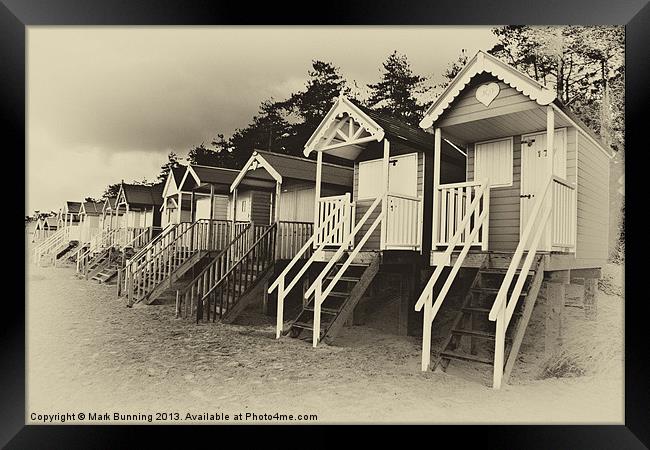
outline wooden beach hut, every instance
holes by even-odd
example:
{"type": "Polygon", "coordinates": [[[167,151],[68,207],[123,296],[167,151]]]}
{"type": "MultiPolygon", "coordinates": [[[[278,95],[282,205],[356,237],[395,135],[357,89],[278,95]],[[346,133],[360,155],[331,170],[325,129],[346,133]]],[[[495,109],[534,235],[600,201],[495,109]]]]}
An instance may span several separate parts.
{"type": "Polygon", "coordinates": [[[188,166],[179,166],[171,169],[168,174],[164,185],[162,195],[163,199],[163,203],[161,207],[161,226],[163,229],[172,224],[176,224],[181,222],[188,217],[184,216],[182,206],[183,202],[183,198],[188,199],[192,192],[184,192],[180,189],[182,181],[188,166]]]}
{"type": "Polygon", "coordinates": [[[560,101],[554,92],[489,54],[477,52],[425,114],[419,126],[435,136],[434,160],[444,154],[441,143],[449,140],[468,154],[464,177],[460,183],[445,182],[438,171],[433,172],[434,204],[431,232],[433,243],[430,262],[436,269],[416,304],[416,310],[424,309],[422,370],[441,364],[444,369],[453,359],[493,365],[493,387],[498,388],[509,378],[541,285],[545,284],[548,310],[546,335],[547,351],[557,350],[560,339],[556,332],[564,310],[566,284],[573,282],[585,283],[584,307],[588,314],[593,314],[595,286],[607,257],[609,164],[614,152],[560,101]],[[458,314],[456,328],[452,329],[435,363],[430,362],[431,328],[457,273],[471,270],[477,272],[458,314]],[[461,341],[488,341],[488,353],[463,352],[461,341]],[[439,283],[443,288],[434,293],[433,287],[439,283]]]}

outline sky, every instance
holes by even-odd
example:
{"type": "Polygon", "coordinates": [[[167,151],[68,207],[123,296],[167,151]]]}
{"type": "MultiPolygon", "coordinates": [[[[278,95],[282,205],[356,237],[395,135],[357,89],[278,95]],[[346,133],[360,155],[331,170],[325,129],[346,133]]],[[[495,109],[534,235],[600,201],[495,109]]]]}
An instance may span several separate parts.
{"type": "Polygon", "coordinates": [[[270,98],[279,100],[304,87],[312,59],[333,62],[348,80],[364,85],[378,80],[382,63],[393,50],[406,54],[415,73],[439,80],[442,72],[465,49],[470,56],[480,49],[488,50],[497,41],[488,27],[143,27],[32,27],[27,32],[27,99],[26,212],[56,210],[67,200],[81,201],[88,196],[99,198],[107,185],[121,181],[155,180],[170,150],[184,157],[192,146],[210,142],[219,132],[229,136],[235,129],[245,127],[257,111],[261,101],[270,98]]]}

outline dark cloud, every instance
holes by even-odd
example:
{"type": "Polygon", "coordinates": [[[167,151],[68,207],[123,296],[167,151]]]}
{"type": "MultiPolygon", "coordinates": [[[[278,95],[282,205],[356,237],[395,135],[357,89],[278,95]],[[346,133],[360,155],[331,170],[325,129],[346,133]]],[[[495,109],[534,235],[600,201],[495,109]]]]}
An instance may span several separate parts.
{"type": "Polygon", "coordinates": [[[429,75],[437,74],[465,48],[472,52],[490,47],[494,41],[488,27],[451,28],[446,27],[406,28],[393,27],[337,28],[333,27],[303,28],[234,27],[184,28],[63,28],[29,27],[28,32],[28,148],[29,210],[49,207],[53,204],[101,191],[106,180],[126,178],[139,170],[137,178],[154,177],[167,152],[172,149],[184,155],[190,146],[208,141],[219,132],[229,134],[248,123],[262,100],[269,97],[284,98],[304,84],[311,60],[317,58],[335,62],[346,76],[363,84],[376,80],[381,62],[394,48],[407,54],[417,72],[429,75]],[[75,167],[84,182],[76,184],[58,170],[44,167],[44,160],[61,168],[75,167]],[[38,183],[31,185],[31,172],[39,174],[38,183]],[[122,168],[137,161],[143,162],[137,167],[122,168]]]}

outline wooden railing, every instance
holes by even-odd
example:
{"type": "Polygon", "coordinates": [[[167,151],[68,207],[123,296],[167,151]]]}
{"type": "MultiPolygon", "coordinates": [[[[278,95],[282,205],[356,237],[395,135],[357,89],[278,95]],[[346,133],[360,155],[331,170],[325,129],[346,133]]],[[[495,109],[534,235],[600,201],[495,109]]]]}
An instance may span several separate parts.
{"type": "MultiPolygon", "coordinates": [[[[438,189],[438,203],[434,207],[434,246],[448,246],[451,239],[460,229],[461,233],[457,245],[464,245],[473,227],[473,221],[476,217],[467,221],[467,223],[461,226],[462,219],[468,212],[473,200],[477,195],[484,183],[473,181],[475,182],[469,182],[440,185],[438,189]]],[[[487,250],[489,224],[485,224],[481,231],[475,237],[471,245],[480,245],[483,250],[487,250]]],[[[489,204],[489,197],[485,197],[485,201],[489,204]]]]}
{"type": "Polygon", "coordinates": [[[576,196],[575,187],[559,177],[554,176],[552,184],[552,196],[553,208],[551,221],[552,233],[552,246],[554,249],[567,250],[575,249],[576,241],[576,196]]]}
{"type": "Polygon", "coordinates": [[[314,247],[324,244],[326,245],[337,246],[346,240],[352,228],[354,213],[354,206],[350,199],[350,193],[337,196],[323,197],[318,200],[318,211],[316,225],[319,230],[314,241],[314,247]],[[330,233],[332,229],[336,229],[336,233],[330,233]],[[338,227],[339,223],[343,223],[343,226],[338,227]],[[321,223],[326,225],[320,228],[321,223]],[[332,212],[336,213],[332,217],[332,212]]]}
{"type": "Polygon", "coordinates": [[[386,204],[387,208],[385,242],[386,248],[419,248],[421,244],[421,232],[422,228],[421,223],[422,216],[421,202],[421,198],[389,193],[386,196],[386,204]]]}
{"type": "MultiPolygon", "coordinates": [[[[276,239],[276,258],[281,260],[284,259],[292,259],[310,238],[313,234],[314,226],[312,222],[299,222],[279,221],[276,239]]],[[[310,256],[311,252],[309,251],[301,256],[306,259],[310,256]]]]}
{"type": "Polygon", "coordinates": [[[222,246],[225,239],[221,234],[229,235],[231,221],[202,219],[192,223],[181,223],[176,226],[162,238],[158,245],[150,247],[144,257],[139,257],[137,263],[129,261],[125,267],[123,276],[127,295],[127,305],[130,306],[146,297],[163,281],[174,272],[177,268],[198,251],[217,250],[222,246]]]}
{"type": "Polygon", "coordinates": [[[237,226],[238,233],[229,244],[186,286],[181,290],[177,290],[176,295],[176,317],[188,317],[193,313],[194,309],[197,304],[197,300],[203,297],[203,293],[208,292],[221,278],[232,265],[236,261],[248,251],[248,243],[252,234],[252,223],[248,222],[245,226],[237,226]]]}
{"type": "Polygon", "coordinates": [[[204,310],[206,319],[215,321],[217,316],[221,318],[234,307],[255,283],[260,275],[272,267],[275,261],[275,252],[277,224],[265,227],[263,232],[237,262],[233,264],[217,282],[200,297],[199,307],[197,307],[197,323],[202,319],[204,310]]]}
{"type": "Polygon", "coordinates": [[[75,255],[76,265],[76,271],[81,274],[86,275],[88,264],[96,254],[109,247],[115,246],[118,241],[120,230],[118,229],[108,229],[106,230],[101,230],[92,237],[89,246],[80,246],[75,255]]]}
{"type": "Polygon", "coordinates": [[[536,255],[540,241],[549,221],[553,207],[552,200],[549,196],[554,179],[550,178],[541,196],[536,200],[517,247],[489,314],[489,320],[496,321],[496,329],[493,378],[493,387],[499,390],[503,377],[505,349],[505,335],[516,306],[518,302],[527,277],[536,255]],[[519,272],[514,287],[508,299],[508,294],[519,268],[519,272]],[[527,253],[523,265],[519,266],[525,250],[527,253]]]}
{"type": "Polygon", "coordinates": [[[364,225],[373,212],[379,207],[381,211],[382,196],[375,199],[375,200],[352,231],[340,245],[335,253],[306,292],[304,297],[307,299],[314,293],[314,303],[312,339],[312,346],[316,347],[320,338],[320,330],[321,308],[323,302],[327,297],[340,279],[365,243],[382,221],[384,216],[383,210],[377,215],[374,221],[354,248],[335,276],[323,291],[323,280],[330,272],[334,264],[338,262],[345,250],[349,248],[352,244],[356,235],[364,225]]]}
{"type": "Polygon", "coordinates": [[[37,245],[34,250],[34,260],[36,264],[40,264],[43,256],[53,253],[55,258],[57,253],[65,248],[65,246],[69,244],[70,240],[69,227],[62,227],[55,233],[37,245]]]}
{"type": "Polygon", "coordinates": [[[433,303],[433,289],[443,271],[444,265],[438,265],[423,290],[415,306],[415,311],[420,311],[424,305],[423,324],[422,363],[422,371],[428,370],[430,365],[431,349],[431,330],[433,321],[442,305],[451,286],[471,246],[475,241],[476,237],[482,228],[486,227],[489,220],[489,189],[487,180],[476,189],[471,202],[463,210],[463,214],[458,221],[454,233],[450,238],[443,256],[445,260],[450,257],[457,245],[463,246],[442,288],[433,303]],[[466,237],[463,243],[462,237],[466,237]]]}
{"type": "Polygon", "coordinates": [[[337,219],[342,214],[340,210],[346,207],[345,202],[339,202],[329,213],[327,216],[323,217],[314,231],[314,233],[293,258],[267,290],[270,295],[276,288],[277,290],[276,338],[279,339],[283,331],[284,319],[284,299],[319,255],[321,255],[331,237],[344,225],[343,221],[337,219]],[[304,259],[307,254],[315,244],[317,236],[321,236],[323,241],[312,253],[291,281],[287,285],[285,279],[290,272],[299,260],[304,259]],[[325,229],[330,231],[326,234],[322,234],[325,229]]]}

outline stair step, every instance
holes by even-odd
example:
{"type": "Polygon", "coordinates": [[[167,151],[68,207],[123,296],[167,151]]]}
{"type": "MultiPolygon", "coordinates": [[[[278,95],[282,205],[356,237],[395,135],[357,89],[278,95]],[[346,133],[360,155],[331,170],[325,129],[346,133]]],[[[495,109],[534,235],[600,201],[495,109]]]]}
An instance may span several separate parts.
{"type": "Polygon", "coordinates": [[[297,322],[292,323],[291,327],[301,328],[302,329],[309,330],[313,330],[313,325],[308,323],[295,321],[297,322]]]}
{"type": "Polygon", "coordinates": [[[465,361],[476,362],[489,365],[493,365],[493,360],[491,359],[465,353],[461,353],[452,351],[444,351],[439,354],[443,358],[461,360],[465,361]]]}
{"type": "MultiPolygon", "coordinates": [[[[489,314],[491,308],[473,307],[468,306],[466,307],[460,308],[465,312],[473,312],[485,314],[489,314]]],[[[516,309],[515,310],[512,315],[521,315],[521,312],[516,309]]]]}
{"type": "Polygon", "coordinates": [[[491,332],[474,330],[454,329],[452,331],[453,334],[457,334],[469,336],[486,339],[491,340],[495,340],[495,333],[491,332]]]}
{"type": "MultiPolygon", "coordinates": [[[[351,263],[347,266],[352,267],[368,267],[369,265],[370,264],[360,263],[351,263]]],[[[335,263],[335,266],[342,266],[346,263],[344,262],[339,262],[335,263]]]]}
{"type": "MultiPolygon", "coordinates": [[[[321,305],[321,313],[325,314],[334,315],[338,315],[340,311],[340,309],[322,307],[321,305]]],[[[314,311],[314,307],[312,305],[304,306],[304,310],[307,311],[313,312],[314,311]]]]}
{"type": "MultiPolygon", "coordinates": [[[[356,282],[360,281],[360,277],[345,276],[341,276],[338,281],[356,282]]],[[[333,280],[335,277],[335,275],[331,275],[333,276],[328,276],[324,278],[327,280],[333,280]]]]}
{"type": "MultiPolygon", "coordinates": [[[[470,289],[474,292],[480,292],[484,293],[495,294],[499,292],[500,288],[482,287],[474,287],[470,289]]],[[[524,298],[527,294],[527,292],[522,291],[519,296],[524,298]]],[[[510,292],[507,294],[510,295],[510,292]]]]}
{"type": "MultiPolygon", "coordinates": [[[[505,268],[486,268],[484,269],[479,269],[480,274],[481,273],[492,274],[501,274],[505,275],[509,269],[505,268]]],[[[535,271],[531,270],[528,271],[528,276],[533,276],[535,273],[535,271]]],[[[521,273],[521,269],[517,269],[515,272],[517,275],[521,273]]]]}
{"type": "Polygon", "coordinates": [[[328,295],[328,297],[345,298],[349,297],[350,294],[345,292],[333,291],[331,291],[328,295]]]}

